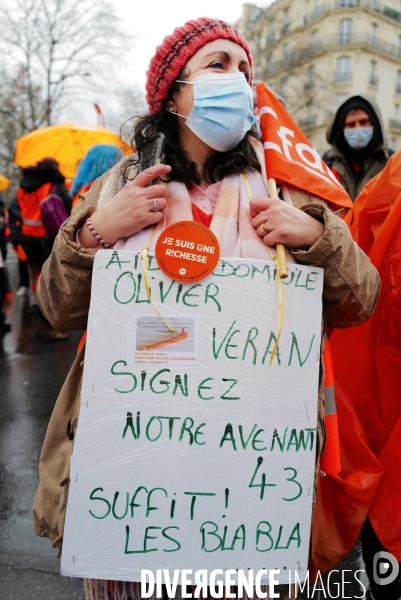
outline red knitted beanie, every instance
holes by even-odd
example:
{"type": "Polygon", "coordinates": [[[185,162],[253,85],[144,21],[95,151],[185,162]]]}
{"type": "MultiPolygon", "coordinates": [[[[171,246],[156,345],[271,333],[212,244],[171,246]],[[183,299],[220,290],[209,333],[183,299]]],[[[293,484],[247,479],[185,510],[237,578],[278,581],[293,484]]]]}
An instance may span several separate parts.
{"type": "Polygon", "coordinates": [[[162,44],[156,48],[156,53],[150,63],[147,73],[146,96],[150,113],[154,114],[159,112],[172,84],[188,61],[196,52],[206,44],[216,39],[228,39],[240,45],[246,51],[251,68],[253,63],[249,45],[239,32],[228,24],[220,20],[203,17],[196,20],[189,21],[182,26],[175,29],[171,35],[165,37],[162,44]]]}

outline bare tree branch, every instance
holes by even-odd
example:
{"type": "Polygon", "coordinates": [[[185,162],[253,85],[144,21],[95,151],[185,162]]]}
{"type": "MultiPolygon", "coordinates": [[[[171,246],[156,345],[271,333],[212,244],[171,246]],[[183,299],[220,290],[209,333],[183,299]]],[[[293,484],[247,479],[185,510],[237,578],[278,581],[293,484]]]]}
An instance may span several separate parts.
{"type": "Polygon", "coordinates": [[[44,125],[50,125],[58,111],[78,99],[85,103],[87,97],[106,90],[105,79],[112,74],[116,56],[121,63],[121,47],[128,47],[131,41],[125,32],[113,6],[105,0],[1,0],[0,5],[0,53],[8,58],[0,70],[0,172],[12,174],[14,168],[12,164],[15,140],[30,131],[44,125]]]}

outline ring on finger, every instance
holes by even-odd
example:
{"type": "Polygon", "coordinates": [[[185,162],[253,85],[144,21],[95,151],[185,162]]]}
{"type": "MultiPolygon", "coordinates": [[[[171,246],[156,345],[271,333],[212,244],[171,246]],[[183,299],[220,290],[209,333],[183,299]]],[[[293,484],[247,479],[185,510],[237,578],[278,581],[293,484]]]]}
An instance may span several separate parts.
{"type": "Polygon", "coordinates": [[[151,212],[158,212],[160,210],[156,202],[155,198],[153,198],[154,206],[152,207],[151,212]]]}
{"type": "Polygon", "coordinates": [[[265,223],[262,223],[260,227],[261,231],[265,233],[266,234],[268,234],[272,231],[267,229],[266,230],[265,223]]]}

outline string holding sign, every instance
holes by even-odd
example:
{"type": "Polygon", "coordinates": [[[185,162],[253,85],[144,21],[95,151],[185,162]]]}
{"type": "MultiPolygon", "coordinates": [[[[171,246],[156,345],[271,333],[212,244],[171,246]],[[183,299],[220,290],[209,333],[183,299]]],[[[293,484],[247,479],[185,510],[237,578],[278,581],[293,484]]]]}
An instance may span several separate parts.
{"type": "Polygon", "coordinates": [[[158,224],[156,224],[151,235],[147,245],[143,248],[142,252],[143,270],[144,281],[147,297],[150,303],[159,317],[172,333],[174,337],[178,334],[177,330],[172,326],[168,324],[159,312],[154,305],[151,297],[151,293],[149,281],[148,268],[148,251],[151,244],[158,228],[158,224]]]}

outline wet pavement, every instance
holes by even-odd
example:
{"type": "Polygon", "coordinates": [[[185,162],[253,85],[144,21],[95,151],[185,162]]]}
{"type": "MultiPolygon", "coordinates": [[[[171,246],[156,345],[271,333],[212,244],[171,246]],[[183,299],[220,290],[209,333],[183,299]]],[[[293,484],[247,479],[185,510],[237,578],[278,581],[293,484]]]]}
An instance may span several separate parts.
{"type": "MultiPolygon", "coordinates": [[[[51,548],[50,540],[35,536],[32,531],[31,520],[31,511],[38,480],[38,459],[48,423],[56,398],[75,356],[80,333],[75,331],[67,341],[42,341],[41,336],[46,329],[46,323],[37,311],[29,315],[28,298],[14,296],[12,303],[6,305],[7,320],[12,324],[12,331],[0,339],[0,600],[43,600],[50,598],[65,600],[82,597],[82,584],[61,576],[59,572],[59,561],[56,557],[57,551],[51,548]]],[[[10,250],[8,264],[11,286],[14,291],[18,288],[16,260],[10,250]]]]}
{"type": "MultiPolygon", "coordinates": [[[[56,557],[57,551],[51,548],[50,541],[33,535],[31,523],[31,510],[38,482],[38,461],[48,422],[57,396],[76,354],[76,349],[82,332],[73,332],[67,341],[56,341],[44,340],[42,336],[47,324],[38,312],[29,310],[28,297],[17,298],[14,293],[13,301],[6,306],[8,320],[12,325],[12,331],[0,339],[0,600],[59,600],[82,599],[82,583],[59,575],[59,561],[56,557]]],[[[360,587],[353,577],[355,571],[362,568],[359,544],[337,568],[340,572],[330,576],[330,597],[325,583],[325,592],[316,590],[315,595],[299,594],[299,598],[313,597],[317,600],[326,597],[344,598],[361,597],[360,587]],[[354,583],[347,585],[345,594],[341,593],[341,570],[349,570],[345,576],[354,583]]],[[[7,261],[13,292],[18,288],[17,273],[17,261],[11,250],[7,261]]],[[[361,577],[365,584],[367,578],[361,577]]]]}

